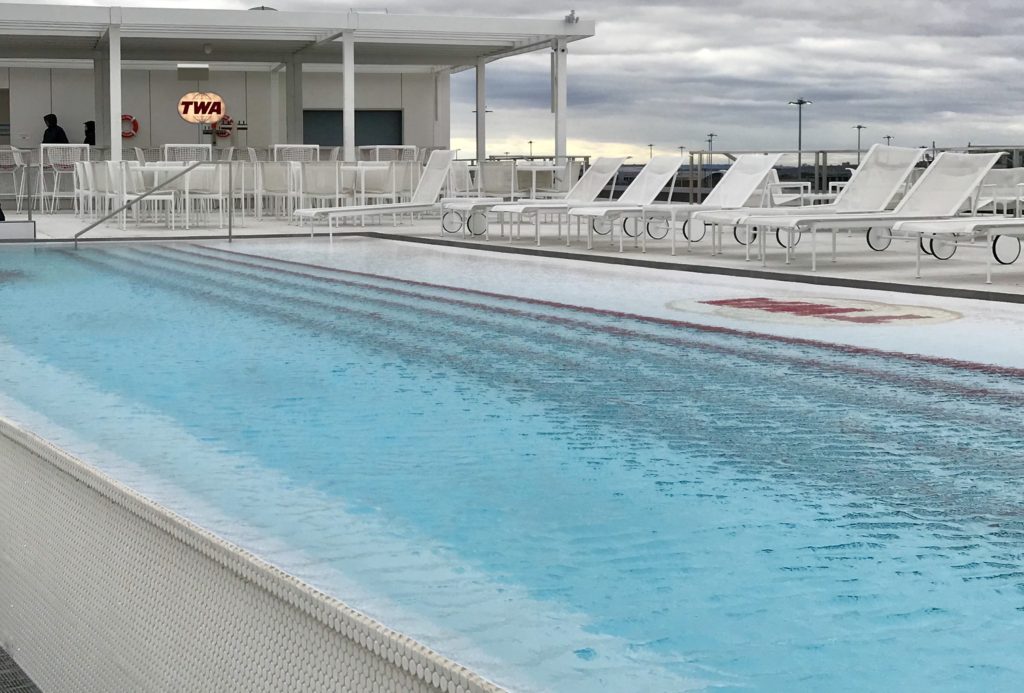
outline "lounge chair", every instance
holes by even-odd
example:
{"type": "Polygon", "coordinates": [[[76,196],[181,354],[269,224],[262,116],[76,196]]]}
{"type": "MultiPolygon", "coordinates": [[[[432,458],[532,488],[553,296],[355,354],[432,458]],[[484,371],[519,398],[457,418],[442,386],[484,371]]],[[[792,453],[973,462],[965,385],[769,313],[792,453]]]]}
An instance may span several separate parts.
{"type": "Polygon", "coordinates": [[[1021,238],[1024,234],[1024,218],[988,215],[935,220],[911,220],[898,222],[893,225],[890,237],[917,240],[915,271],[916,279],[921,277],[921,254],[925,253],[939,260],[946,260],[952,257],[959,246],[977,246],[982,243],[992,250],[986,259],[986,284],[991,284],[992,260],[1002,265],[1013,264],[1021,254],[1021,238]]]}
{"type": "MultiPolygon", "coordinates": [[[[870,148],[848,182],[832,203],[813,206],[813,214],[881,212],[890,206],[925,153],[925,149],[896,147],[877,144],[870,148]]],[[[803,216],[809,214],[806,208],[778,207],[766,209],[751,208],[703,212],[692,214],[691,223],[700,222],[713,227],[712,239],[713,251],[721,252],[721,229],[731,227],[737,242],[749,247],[749,243],[741,229],[740,221],[754,214],[760,215],[803,216]]]]}
{"type": "MultiPolygon", "coordinates": [[[[804,215],[780,216],[752,214],[737,223],[748,228],[775,229],[788,235],[785,245],[787,265],[790,260],[792,250],[803,233],[810,233],[812,244],[812,271],[816,271],[816,238],[819,231],[832,232],[833,262],[835,258],[835,234],[841,230],[867,229],[868,245],[874,249],[884,249],[892,238],[891,231],[895,224],[901,221],[951,218],[960,212],[966,200],[976,194],[983,178],[1003,154],[969,154],[945,152],[939,155],[892,211],[871,213],[843,213],[821,214],[820,207],[808,209],[804,215]]],[[[762,265],[765,264],[765,233],[760,233],[759,238],[762,265]]]]}
{"type": "MultiPolygon", "coordinates": [[[[454,233],[464,229],[474,235],[487,235],[489,228],[486,216],[491,211],[496,212],[504,235],[505,214],[509,214],[509,224],[513,214],[518,215],[520,225],[523,216],[533,215],[535,224],[535,242],[539,246],[539,215],[544,212],[559,212],[563,215],[570,206],[593,203],[615,174],[625,158],[602,157],[596,160],[575,185],[561,198],[523,199],[513,202],[507,202],[503,199],[482,197],[466,199],[447,199],[442,201],[442,232],[454,233]]],[[[513,240],[510,229],[509,241],[513,240]]]]}
{"type": "MultiPolygon", "coordinates": [[[[652,222],[662,220],[667,222],[666,234],[671,232],[671,254],[676,255],[676,221],[682,219],[682,230],[689,246],[692,235],[686,233],[691,216],[700,211],[741,208],[760,194],[763,199],[773,177],[774,168],[782,154],[745,154],[737,157],[703,202],[695,204],[674,203],[646,205],[642,210],[643,227],[652,238],[664,238],[652,232],[652,222]]],[[[642,239],[644,250],[646,241],[642,239]]],[[[622,248],[620,236],[620,253],[622,248]]]]}
{"type": "Polygon", "coordinates": [[[380,216],[389,214],[393,216],[393,223],[397,224],[397,216],[401,214],[413,214],[438,210],[438,200],[447,178],[449,168],[454,157],[454,152],[449,150],[435,150],[431,154],[410,201],[401,203],[296,209],[293,214],[301,221],[309,218],[311,225],[315,219],[326,218],[328,222],[329,233],[333,235],[334,221],[350,217],[380,216]]]}
{"type": "Polygon", "coordinates": [[[612,232],[616,221],[642,215],[644,207],[653,203],[661,190],[677,175],[684,159],[674,156],[656,156],[650,160],[623,193],[617,201],[601,204],[570,208],[568,212],[570,220],[575,217],[578,223],[585,219],[589,222],[587,232],[588,236],[587,249],[593,248],[593,232],[602,235],[612,232]]]}
{"type": "Polygon", "coordinates": [[[503,235],[506,215],[509,223],[509,242],[512,241],[511,227],[513,223],[513,217],[516,217],[520,226],[524,217],[533,216],[535,235],[535,244],[540,245],[539,222],[542,213],[553,213],[558,216],[559,236],[561,232],[561,218],[573,206],[593,203],[613,178],[624,161],[626,157],[599,157],[592,164],[563,198],[550,198],[523,200],[513,203],[494,205],[479,205],[474,209],[483,210],[488,208],[498,215],[503,235]]]}

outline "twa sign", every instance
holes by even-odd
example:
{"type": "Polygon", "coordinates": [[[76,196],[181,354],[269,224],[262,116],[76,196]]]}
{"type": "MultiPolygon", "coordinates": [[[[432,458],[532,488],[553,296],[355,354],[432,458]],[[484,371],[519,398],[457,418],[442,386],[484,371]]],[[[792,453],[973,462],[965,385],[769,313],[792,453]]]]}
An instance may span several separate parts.
{"type": "Polygon", "coordinates": [[[187,122],[197,124],[207,124],[219,122],[226,112],[226,106],[224,101],[218,94],[210,92],[191,92],[181,97],[178,102],[178,111],[181,118],[187,122]]]}

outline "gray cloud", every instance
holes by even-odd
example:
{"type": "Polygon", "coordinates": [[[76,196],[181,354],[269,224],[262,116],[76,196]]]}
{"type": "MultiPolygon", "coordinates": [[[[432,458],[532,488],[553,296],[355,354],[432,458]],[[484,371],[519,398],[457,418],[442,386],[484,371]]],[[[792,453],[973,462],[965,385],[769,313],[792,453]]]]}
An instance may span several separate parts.
{"type": "MultiPolygon", "coordinates": [[[[629,5],[609,0],[568,1],[560,8],[539,0],[492,0],[484,4],[450,0],[398,0],[385,3],[389,12],[465,15],[562,17],[573,5],[580,16],[598,21],[598,36],[570,46],[570,137],[586,140],[645,144],[652,141],[667,149],[683,144],[699,147],[709,129],[719,133],[718,146],[729,148],[794,147],[797,113],[787,102],[799,95],[815,102],[805,109],[805,143],[810,147],[851,147],[856,140],[853,124],[867,124],[866,143],[893,134],[897,143],[954,145],[982,141],[1007,143],[1024,139],[1024,98],[1016,87],[1024,62],[1020,56],[1024,19],[1018,0],[986,0],[974,3],[957,0],[851,0],[841,3],[818,0],[654,0],[629,5]]],[[[543,139],[552,135],[546,55],[516,57],[496,62],[488,69],[489,136],[510,140],[543,139]]],[[[453,76],[453,135],[472,136],[473,76],[471,71],[453,76]]],[[[339,11],[338,4],[324,0],[261,0],[282,9],[339,11]]],[[[243,7],[256,3],[223,1],[217,5],[243,7]]],[[[366,3],[361,9],[382,10],[383,6],[366,3]]]]}

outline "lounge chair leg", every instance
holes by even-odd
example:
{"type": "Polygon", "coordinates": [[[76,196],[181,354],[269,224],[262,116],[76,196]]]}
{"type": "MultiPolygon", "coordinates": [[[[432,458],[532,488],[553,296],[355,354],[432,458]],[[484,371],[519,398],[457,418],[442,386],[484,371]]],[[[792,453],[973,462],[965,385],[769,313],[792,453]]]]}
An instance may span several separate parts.
{"type": "Polygon", "coordinates": [[[837,234],[835,229],[831,230],[832,237],[831,258],[831,262],[835,263],[837,260],[836,247],[837,249],[836,241],[837,243],[837,234]]]}
{"type": "Polygon", "coordinates": [[[921,254],[921,247],[923,236],[919,234],[919,241],[916,245],[915,273],[915,278],[920,280],[921,276],[920,266],[921,254]]]}
{"type": "Polygon", "coordinates": [[[816,271],[816,242],[817,234],[816,230],[813,226],[810,228],[811,236],[811,241],[812,263],[811,271],[814,272],[816,271]]]}

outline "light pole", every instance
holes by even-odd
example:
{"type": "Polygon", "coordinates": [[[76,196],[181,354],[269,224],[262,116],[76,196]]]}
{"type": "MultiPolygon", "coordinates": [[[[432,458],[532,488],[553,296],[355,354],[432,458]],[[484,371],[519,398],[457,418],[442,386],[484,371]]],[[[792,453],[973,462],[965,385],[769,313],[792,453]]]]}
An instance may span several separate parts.
{"type": "Polygon", "coordinates": [[[810,104],[813,102],[799,97],[798,99],[788,102],[790,106],[795,104],[798,108],[798,179],[800,179],[802,175],[802,108],[806,105],[810,104]]]}
{"type": "Polygon", "coordinates": [[[887,146],[891,145],[891,141],[894,137],[890,135],[885,135],[887,136],[883,136],[883,137],[886,141],[887,146]]]}
{"type": "Polygon", "coordinates": [[[853,126],[853,128],[857,129],[857,162],[859,167],[861,160],[861,136],[862,130],[867,128],[867,126],[860,124],[853,126]]]}
{"type": "Polygon", "coordinates": [[[528,141],[529,147],[529,155],[532,160],[533,154],[533,140],[529,140],[531,141],[528,141]]]}
{"type": "Polygon", "coordinates": [[[653,144],[648,144],[649,152],[649,158],[653,158],[653,144]]]}
{"type": "Polygon", "coordinates": [[[713,144],[714,138],[718,137],[717,133],[712,132],[707,134],[708,149],[709,155],[709,164],[713,162],[713,144]]]}
{"type": "Polygon", "coordinates": [[[677,147],[679,149],[680,153],[680,157],[682,157],[684,153],[685,147],[686,149],[685,145],[681,145],[677,147]]]}

